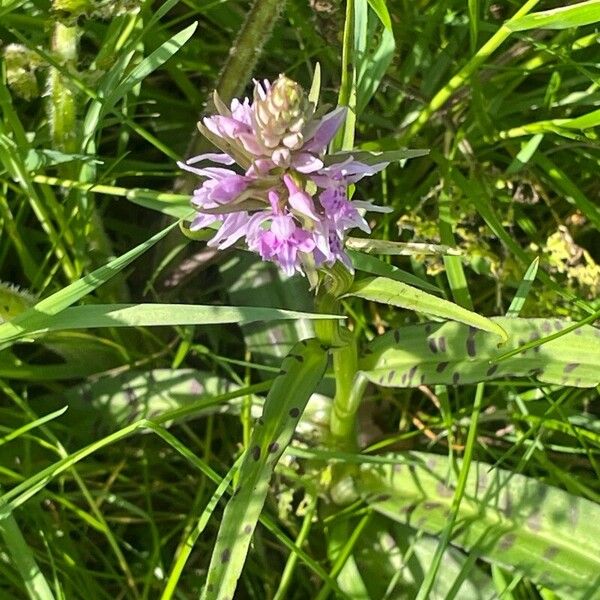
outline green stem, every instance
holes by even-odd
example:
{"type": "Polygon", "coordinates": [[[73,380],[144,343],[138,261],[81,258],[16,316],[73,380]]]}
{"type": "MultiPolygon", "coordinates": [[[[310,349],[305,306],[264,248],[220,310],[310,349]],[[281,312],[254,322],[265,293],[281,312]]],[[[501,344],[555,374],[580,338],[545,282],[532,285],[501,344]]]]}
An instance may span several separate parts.
{"type": "MultiPolygon", "coordinates": [[[[358,371],[358,354],[356,340],[352,332],[337,321],[324,321],[315,321],[315,334],[325,344],[332,347],[333,367],[336,384],[336,389],[330,419],[331,442],[334,447],[347,450],[356,450],[357,445],[356,432],[356,414],[367,382],[358,371]]],[[[339,314],[340,304],[339,298],[352,286],[353,276],[339,262],[323,276],[316,300],[316,307],[319,312],[330,314],[339,314]]]]}
{"type": "MultiPolygon", "coordinates": [[[[50,126],[54,148],[67,153],[73,153],[77,152],[76,127],[76,102],[73,91],[65,83],[64,76],[55,68],[51,68],[49,79],[50,96],[49,100],[50,126]]],[[[57,22],[55,26],[52,38],[52,49],[61,63],[68,67],[74,66],[77,59],[78,33],[76,26],[70,26],[57,22]]],[[[60,169],[61,174],[66,177],[71,177],[75,174],[74,165],[63,165],[60,169]]]]}
{"type": "MultiPolygon", "coordinates": [[[[401,141],[405,143],[419,133],[423,127],[429,122],[434,113],[438,111],[458,89],[462,87],[479,66],[485,62],[489,57],[508,37],[512,33],[508,26],[510,20],[501,26],[497,32],[489,39],[471,59],[432,99],[427,107],[422,110],[419,116],[402,136],[401,141]]],[[[511,20],[518,18],[526,14],[538,4],[540,0],[528,0],[515,14],[511,20]]]]}

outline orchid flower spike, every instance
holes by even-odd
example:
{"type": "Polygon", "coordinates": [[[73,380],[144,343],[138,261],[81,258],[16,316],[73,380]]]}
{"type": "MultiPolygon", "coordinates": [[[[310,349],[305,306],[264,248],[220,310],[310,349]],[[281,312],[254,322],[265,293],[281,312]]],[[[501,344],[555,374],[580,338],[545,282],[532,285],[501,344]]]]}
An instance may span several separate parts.
{"type": "Polygon", "coordinates": [[[345,119],[346,107],[339,107],[324,115],[317,117],[316,107],[299,84],[281,74],[274,82],[254,81],[253,101],[234,99],[228,108],[215,93],[215,103],[218,113],[205,118],[198,125],[200,130],[221,152],[200,155],[178,165],[182,168],[203,177],[203,182],[193,195],[192,202],[198,213],[191,224],[192,231],[215,225],[218,231],[208,244],[223,249],[244,239],[248,249],[259,254],[263,260],[272,261],[288,274],[328,267],[339,261],[352,272],[352,263],[343,246],[348,230],[357,227],[370,234],[369,227],[359,210],[370,207],[366,202],[352,202],[348,196],[348,186],[385,168],[393,158],[384,153],[349,152],[327,155],[327,147],[345,119]]]}

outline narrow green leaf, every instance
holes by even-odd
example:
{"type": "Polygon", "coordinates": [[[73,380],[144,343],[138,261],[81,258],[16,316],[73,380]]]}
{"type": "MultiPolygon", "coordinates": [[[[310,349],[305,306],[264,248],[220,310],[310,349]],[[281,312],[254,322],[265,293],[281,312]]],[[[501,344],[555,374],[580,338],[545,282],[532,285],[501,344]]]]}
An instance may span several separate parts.
{"type": "Polygon", "coordinates": [[[397,242],[367,238],[357,238],[349,236],[346,240],[346,247],[352,250],[358,250],[363,252],[384,255],[408,256],[429,255],[459,255],[460,252],[446,245],[441,245],[425,243],[411,243],[397,242]]]}
{"type": "Polygon", "coordinates": [[[370,6],[377,15],[379,19],[386,28],[391,31],[392,29],[392,24],[389,12],[386,4],[386,0],[368,0],[370,6]]]}
{"type": "Polygon", "coordinates": [[[372,166],[379,164],[392,162],[424,156],[428,154],[430,150],[420,149],[408,149],[404,148],[390,151],[364,151],[356,150],[352,151],[336,152],[325,156],[323,160],[326,165],[334,164],[351,158],[362,163],[372,166]]]}
{"type": "Polygon", "coordinates": [[[377,258],[368,254],[354,250],[346,250],[349,255],[356,270],[357,270],[384,277],[428,290],[434,293],[440,293],[440,289],[434,285],[418,277],[411,273],[404,271],[377,258]]]}
{"type": "Polygon", "coordinates": [[[178,52],[193,35],[199,23],[195,22],[173,36],[148,56],[141,61],[117,86],[110,94],[109,103],[113,104],[127,93],[134,87],[178,52]]]}
{"type": "Polygon", "coordinates": [[[303,318],[314,319],[341,319],[339,315],[328,315],[313,313],[305,313],[273,308],[247,307],[238,307],[174,304],[144,304],[132,305],[119,304],[115,305],[85,305],[68,308],[55,315],[39,312],[35,308],[27,311],[28,318],[16,326],[12,320],[13,330],[3,336],[2,341],[6,342],[27,336],[35,336],[52,331],[105,327],[130,327],[192,325],[211,325],[227,323],[248,323],[258,321],[297,319],[303,318]]]}
{"type": "Polygon", "coordinates": [[[14,516],[11,514],[0,519],[0,534],[6,547],[7,553],[20,575],[22,579],[30,600],[54,600],[54,596],[48,582],[39,567],[31,550],[21,532],[17,522],[14,516]]]}
{"type": "Polygon", "coordinates": [[[21,332],[27,329],[30,321],[37,322],[44,317],[49,317],[63,310],[94,290],[118,273],[161,239],[178,224],[174,223],[168,226],[141,244],[126,253],[48,297],[18,315],[9,322],[0,324],[0,344],[20,336],[21,332]]]}
{"type": "Polygon", "coordinates": [[[506,314],[507,317],[518,317],[532,286],[538,271],[539,263],[539,257],[536,257],[528,268],[519,286],[506,314]]]}
{"type": "Polygon", "coordinates": [[[318,103],[320,97],[321,81],[321,67],[319,61],[315,65],[314,74],[308,96],[308,100],[316,106],[318,103]]]}
{"type": "Polygon", "coordinates": [[[548,29],[563,29],[593,24],[600,21],[600,0],[589,0],[589,1],[530,14],[514,19],[508,21],[505,25],[509,30],[515,32],[541,28],[548,29]]]}
{"type": "Polygon", "coordinates": [[[203,600],[234,598],[236,586],[245,562],[251,539],[265,501],[272,473],[283,452],[290,442],[298,420],[310,396],[321,379],[327,365],[327,353],[315,338],[297,343],[282,363],[282,373],[275,380],[265,401],[262,419],[256,425],[240,469],[238,483],[233,495],[225,508],[208,571],[207,581],[201,596],[203,600]]]}
{"type": "Polygon", "coordinates": [[[501,326],[487,318],[470,311],[444,299],[439,298],[400,282],[381,277],[366,279],[355,284],[348,296],[354,296],[427,314],[468,324],[479,329],[497,334],[504,341],[508,340],[508,335],[501,326]]]}

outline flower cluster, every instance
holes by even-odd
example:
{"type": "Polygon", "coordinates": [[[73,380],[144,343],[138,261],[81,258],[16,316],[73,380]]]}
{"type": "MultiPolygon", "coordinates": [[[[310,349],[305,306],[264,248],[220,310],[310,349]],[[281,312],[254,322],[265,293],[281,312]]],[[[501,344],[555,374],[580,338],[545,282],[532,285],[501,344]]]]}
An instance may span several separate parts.
{"type": "Polygon", "coordinates": [[[345,120],[346,109],[342,106],[320,117],[300,85],[281,74],[275,82],[255,82],[253,102],[234,99],[228,108],[215,93],[214,100],[218,114],[204,118],[198,125],[202,134],[223,152],[199,155],[178,166],[206,179],[194,193],[192,201],[198,213],[191,225],[192,230],[218,225],[218,230],[208,244],[224,249],[243,239],[250,250],[279,265],[286,274],[302,273],[341,261],[352,272],[352,264],[344,249],[344,240],[347,230],[357,227],[368,233],[370,228],[358,209],[374,209],[369,203],[348,200],[348,186],[385,168],[390,161],[362,160],[363,153],[326,154],[327,146],[345,120]]]}

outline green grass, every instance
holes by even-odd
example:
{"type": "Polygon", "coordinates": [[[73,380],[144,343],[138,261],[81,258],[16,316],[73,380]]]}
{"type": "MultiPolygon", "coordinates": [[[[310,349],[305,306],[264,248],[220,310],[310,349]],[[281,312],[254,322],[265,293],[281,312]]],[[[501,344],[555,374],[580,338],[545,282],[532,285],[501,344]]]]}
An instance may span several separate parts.
{"type": "Polygon", "coordinates": [[[9,1],[0,2],[0,313],[0,403],[0,598],[52,599],[325,598],[381,599],[600,599],[600,402],[600,337],[597,324],[600,307],[600,73],[598,59],[600,3],[555,1],[349,0],[262,2],[239,0],[9,1]],[[225,100],[250,92],[252,77],[272,79],[283,72],[308,88],[319,82],[323,103],[348,105],[353,111],[331,149],[390,152],[390,158],[411,158],[356,186],[355,197],[374,200],[392,209],[372,219],[373,241],[349,240],[356,281],[336,280],[315,299],[305,278],[286,279],[244,250],[213,253],[205,244],[208,235],[189,232],[189,195],[199,181],[181,173],[175,162],[208,147],[195,128],[200,115],[211,109],[215,87],[225,100]],[[316,335],[333,347],[300,342],[316,335]]]}

